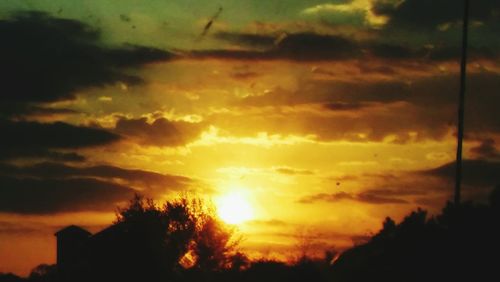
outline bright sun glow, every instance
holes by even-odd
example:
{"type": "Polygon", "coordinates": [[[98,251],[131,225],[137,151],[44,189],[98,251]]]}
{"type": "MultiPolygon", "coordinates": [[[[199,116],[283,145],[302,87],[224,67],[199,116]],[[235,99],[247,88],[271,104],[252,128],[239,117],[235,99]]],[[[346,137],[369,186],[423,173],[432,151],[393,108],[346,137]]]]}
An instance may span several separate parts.
{"type": "Polygon", "coordinates": [[[238,193],[231,193],[222,196],[216,200],[217,206],[217,211],[220,218],[227,223],[232,224],[240,224],[244,222],[253,218],[253,212],[250,204],[246,198],[242,194],[238,193]]]}

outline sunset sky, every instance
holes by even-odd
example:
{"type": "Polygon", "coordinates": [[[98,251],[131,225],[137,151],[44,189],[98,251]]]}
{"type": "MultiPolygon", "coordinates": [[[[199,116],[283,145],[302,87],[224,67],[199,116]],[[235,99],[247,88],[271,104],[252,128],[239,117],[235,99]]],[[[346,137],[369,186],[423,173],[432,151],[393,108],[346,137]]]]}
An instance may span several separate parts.
{"type": "MultiPolygon", "coordinates": [[[[69,224],[78,224],[95,233],[114,221],[116,207],[124,204],[137,192],[160,201],[185,193],[206,198],[224,210],[229,201],[245,206],[245,221],[236,225],[243,237],[242,248],[252,256],[290,259],[306,240],[310,251],[349,247],[377,231],[386,215],[399,220],[408,212],[419,207],[437,213],[453,193],[462,7],[457,0],[292,0],[284,1],[234,0],[205,1],[195,0],[122,0],[118,1],[2,0],[0,10],[0,271],[25,275],[39,263],[55,263],[55,231],[69,224]]],[[[464,148],[464,199],[481,201],[500,180],[500,0],[473,0],[471,9],[464,148]]]]}

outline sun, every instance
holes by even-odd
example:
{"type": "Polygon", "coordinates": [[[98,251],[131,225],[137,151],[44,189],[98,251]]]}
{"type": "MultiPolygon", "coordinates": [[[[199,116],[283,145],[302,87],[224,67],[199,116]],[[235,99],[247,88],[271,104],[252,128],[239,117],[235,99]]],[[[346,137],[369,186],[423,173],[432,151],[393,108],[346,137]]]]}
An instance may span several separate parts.
{"type": "Polygon", "coordinates": [[[253,211],[248,199],[244,197],[241,193],[233,192],[235,193],[226,194],[217,199],[216,198],[217,212],[220,218],[225,222],[231,224],[240,224],[244,222],[253,218],[253,211]]]}

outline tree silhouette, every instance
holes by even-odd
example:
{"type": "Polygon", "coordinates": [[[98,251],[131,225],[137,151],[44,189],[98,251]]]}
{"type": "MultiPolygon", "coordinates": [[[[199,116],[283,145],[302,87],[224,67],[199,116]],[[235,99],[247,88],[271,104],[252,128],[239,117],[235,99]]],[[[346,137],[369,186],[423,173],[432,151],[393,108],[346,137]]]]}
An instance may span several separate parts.
{"type": "Polygon", "coordinates": [[[498,211],[498,201],[500,193],[500,187],[496,187],[490,195],[490,205],[465,202],[458,204],[450,202],[445,206],[441,214],[433,217],[428,217],[427,212],[420,209],[412,212],[397,224],[389,217],[383,222],[383,227],[368,243],[354,247],[344,252],[332,266],[333,278],[337,281],[462,281],[491,281],[494,277],[498,277],[498,271],[494,259],[500,252],[500,215],[498,211]]]}
{"type": "Polygon", "coordinates": [[[118,211],[117,218],[115,225],[125,229],[127,234],[133,238],[128,244],[133,251],[138,245],[143,250],[141,260],[145,257],[148,262],[149,270],[161,277],[166,276],[183,268],[189,266],[202,270],[216,270],[230,267],[231,256],[235,251],[239,240],[234,239],[234,230],[222,223],[215,215],[215,209],[199,199],[190,199],[186,196],[176,200],[166,202],[162,207],[158,207],[152,200],[136,195],[128,207],[118,211]],[[190,264],[182,264],[186,259],[189,255],[190,264]],[[151,266],[156,264],[156,268],[151,266]]]}
{"type": "Polygon", "coordinates": [[[32,269],[32,270],[29,276],[30,281],[39,282],[46,282],[55,281],[57,273],[57,269],[56,265],[41,264],[32,269]]]}

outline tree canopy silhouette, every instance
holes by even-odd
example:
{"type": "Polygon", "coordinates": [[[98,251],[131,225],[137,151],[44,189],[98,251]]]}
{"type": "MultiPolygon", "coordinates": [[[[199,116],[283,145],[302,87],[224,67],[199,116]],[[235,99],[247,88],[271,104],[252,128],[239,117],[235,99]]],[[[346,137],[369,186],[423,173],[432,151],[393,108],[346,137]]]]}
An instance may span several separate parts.
{"type": "MultiPolygon", "coordinates": [[[[232,257],[235,253],[240,239],[235,236],[235,230],[222,222],[216,215],[215,210],[212,206],[197,198],[190,199],[186,196],[167,202],[161,206],[156,205],[152,200],[136,195],[128,207],[118,210],[117,219],[114,225],[124,229],[131,238],[130,247],[135,248],[134,244],[138,244],[143,250],[147,251],[149,256],[155,258],[153,265],[157,264],[159,269],[167,270],[173,272],[182,268],[195,268],[201,270],[219,270],[231,267],[232,257]]],[[[162,274],[160,270],[157,274],[162,274]]]]}
{"type": "Polygon", "coordinates": [[[333,278],[337,281],[481,281],[489,281],[493,277],[498,277],[498,269],[495,265],[495,259],[500,251],[500,215],[499,211],[500,187],[496,187],[491,193],[489,205],[469,202],[457,204],[450,202],[446,205],[440,215],[429,217],[426,211],[419,209],[412,212],[403,219],[401,223],[397,224],[390,218],[386,218],[380,231],[372,237],[368,243],[354,247],[344,252],[334,264],[332,268],[333,278]]]}

